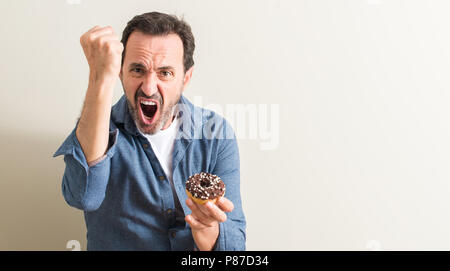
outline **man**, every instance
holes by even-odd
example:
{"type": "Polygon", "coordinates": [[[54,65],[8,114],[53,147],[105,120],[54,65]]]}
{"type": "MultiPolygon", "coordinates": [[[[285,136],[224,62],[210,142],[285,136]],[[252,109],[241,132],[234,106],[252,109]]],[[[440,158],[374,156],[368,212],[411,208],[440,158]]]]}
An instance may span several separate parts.
{"type": "Polygon", "coordinates": [[[193,66],[194,38],[189,25],[173,16],[156,12],[136,16],[127,24],[120,41],[111,27],[94,27],[81,36],[80,41],[90,68],[89,83],[81,115],[76,127],[53,156],[64,155],[66,166],[62,182],[63,195],[68,204],[84,211],[87,230],[88,250],[245,250],[245,222],[240,195],[240,173],[238,149],[235,136],[230,126],[223,118],[211,111],[196,107],[182,95],[192,76],[193,66]],[[220,176],[226,186],[226,194],[215,204],[200,205],[187,198],[184,186],[189,176],[201,172],[207,172],[220,176]],[[113,90],[118,76],[121,80],[125,94],[111,109],[113,90]]]}

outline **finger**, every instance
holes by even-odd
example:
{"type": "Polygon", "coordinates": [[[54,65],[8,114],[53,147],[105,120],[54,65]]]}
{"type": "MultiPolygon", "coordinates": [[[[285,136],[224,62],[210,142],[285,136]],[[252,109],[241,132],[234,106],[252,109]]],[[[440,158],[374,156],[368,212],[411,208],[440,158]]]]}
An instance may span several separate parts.
{"type": "Polygon", "coordinates": [[[200,213],[201,212],[204,216],[208,217],[210,216],[210,212],[209,211],[207,207],[206,209],[206,203],[204,204],[198,204],[194,202],[193,202],[200,213]]]}
{"type": "Polygon", "coordinates": [[[87,31],[83,34],[85,35],[88,35],[89,34],[96,30],[100,29],[101,27],[97,25],[91,28],[87,31]]]}
{"type": "Polygon", "coordinates": [[[194,202],[189,198],[186,201],[186,203],[191,210],[192,210],[192,214],[194,217],[195,218],[203,224],[207,226],[212,226],[215,221],[216,220],[212,217],[211,217],[203,211],[201,210],[201,206],[200,206],[194,202]]]}
{"type": "Polygon", "coordinates": [[[102,27],[98,25],[97,25],[93,27],[87,31],[88,33],[100,28],[102,27]]]}
{"type": "Polygon", "coordinates": [[[93,27],[84,33],[80,38],[81,45],[82,44],[86,42],[89,37],[92,32],[102,27],[99,26],[97,25],[93,27]]]}
{"type": "Polygon", "coordinates": [[[217,205],[222,211],[226,212],[230,212],[234,209],[234,205],[233,202],[228,199],[224,197],[222,197],[218,199],[216,203],[217,205]]]}
{"type": "Polygon", "coordinates": [[[91,44],[96,43],[94,42],[99,42],[99,39],[104,38],[102,37],[106,36],[106,38],[114,38],[118,40],[118,37],[114,37],[115,35],[116,36],[113,31],[112,28],[104,28],[97,26],[87,32],[80,37],[80,42],[82,45],[91,44]]]}
{"type": "Polygon", "coordinates": [[[112,33],[107,33],[109,34],[104,34],[99,36],[98,38],[101,39],[109,40],[120,41],[119,37],[116,34],[112,33]]]}
{"type": "Polygon", "coordinates": [[[226,214],[215,204],[214,204],[211,202],[206,202],[205,204],[201,205],[197,205],[199,210],[206,216],[213,220],[220,222],[225,222],[227,218],[226,214]]]}
{"type": "Polygon", "coordinates": [[[197,230],[201,230],[207,227],[208,226],[206,226],[196,219],[191,215],[187,215],[185,218],[185,221],[189,224],[192,229],[197,230]]]}
{"type": "Polygon", "coordinates": [[[110,35],[106,35],[108,36],[102,36],[98,38],[96,42],[93,43],[93,48],[105,48],[110,49],[114,52],[118,52],[121,53],[123,49],[123,44],[119,41],[117,37],[110,35]]]}
{"type": "Polygon", "coordinates": [[[93,27],[83,34],[82,37],[87,38],[88,40],[88,38],[93,40],[96,36],[97,38],[97,34],[94,34],[99,32],[97,31],[100,31],[106,27],[102,27],[97,25],[93,27]]]}
{"type": "Polygon", "coordinates": [[[215,220],[219,222],[225,222],[227,218],[226,214],[215,204],[214,204],[211,202],[207,202],[204,206],[207,211],[209,217],[211,217],[215,220]]]}
{"type": "Polygon", "coordinates": [[[109,42],[111,41],[119,43],[120,42],[118,36],[114,34],[107,34],[99,36],[95,39],[93,40],[97,41],[93,44],[104,44],[105,42],[109,42]]]}
{"type": "Polygon", "coordinates": [[[109,26],[102,26],[104,27],[98,26],[99,27],[94,27],[91,32],[92,34],[96,33],[94,34],[101,33],[114,33],[114,29],[112,27],[108,25],[109,26]]]}
{"type": "Polygon", "coordinates": [[[111,34],[113,34],[115,35],[113,28],[109,26],[105,26],[107,27],[102,27],[95,29],[94,28],[90,34],[91,39],[95,40],[95,39],[99,37],[104,36],[111,34]]]}

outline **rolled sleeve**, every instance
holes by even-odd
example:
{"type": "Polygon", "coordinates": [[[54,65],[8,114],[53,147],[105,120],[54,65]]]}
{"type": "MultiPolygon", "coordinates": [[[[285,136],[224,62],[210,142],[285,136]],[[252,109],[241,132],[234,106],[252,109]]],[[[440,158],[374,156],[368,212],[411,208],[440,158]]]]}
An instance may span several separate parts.
{"type": "Polygon", "coordinates": [[[110,132],[109,137],[108,149],[104,156],[93,163],[88,163],[85,157],[80,144],[76,136],[76,127],[55,153],[54,156],[64,155],[64,159],[66,166],[62,181],[62,190],[64,198],[68,204],[76,208],[86,211],[93,211],[99,208],[105,196],[106,188],[110,174],[111,159],[114,154],[118,139],[119,129],[110,132]]]}

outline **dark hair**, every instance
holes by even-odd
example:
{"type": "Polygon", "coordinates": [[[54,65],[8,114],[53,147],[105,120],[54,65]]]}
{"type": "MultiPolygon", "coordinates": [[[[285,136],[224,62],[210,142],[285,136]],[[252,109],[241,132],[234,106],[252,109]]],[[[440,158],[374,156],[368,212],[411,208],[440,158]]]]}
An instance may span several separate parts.
{"type": "Polygon", "coordinates": [[[139,31],[145,34],[156,35],[165,35],[173,33],[179,36],[183,44],[183,58],[184,70],[185,72],[194,65],[193,55],[195,47],[195,41],[190,27],[183,19],[179,19],[175,16],[157,12],[150,12],[136,16],[128,22],[123,32],[121,41],[124,45],[124,49],[122,55],[122,66],[125,58],[125,48],[129,37],[133,31],[139,31]]]}

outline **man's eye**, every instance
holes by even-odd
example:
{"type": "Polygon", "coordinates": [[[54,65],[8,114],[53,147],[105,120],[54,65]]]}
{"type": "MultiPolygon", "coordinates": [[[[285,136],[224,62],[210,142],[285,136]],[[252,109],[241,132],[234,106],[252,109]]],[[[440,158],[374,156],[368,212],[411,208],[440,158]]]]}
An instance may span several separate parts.
{"type": "Polygon", "coordinates": [[[142,70],[144,69],[138,68],[135,68],[131,69],[132,72],[141,73],[145,72],[142,70]]]}
{"type": "Polygon", "coordinates": [[[160,74],[164,77],[172,77],[173,75],[174,74],[170,71],[161,71],[160,74]]]}

